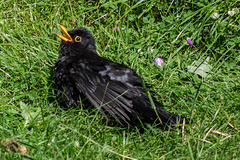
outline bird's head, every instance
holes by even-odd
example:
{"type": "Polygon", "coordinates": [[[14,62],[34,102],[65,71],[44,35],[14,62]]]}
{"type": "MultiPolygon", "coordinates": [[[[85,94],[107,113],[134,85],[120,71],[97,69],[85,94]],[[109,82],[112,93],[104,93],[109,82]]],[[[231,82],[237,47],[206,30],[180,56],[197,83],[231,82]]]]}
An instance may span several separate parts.
{"type": "Polygon", "coordinates": [[[63,26],[58,24],[58,25],[61,29],[65,36],[65,37],[61,35],[54,33],[54,34],[62,40],[62,42],[60,46],[60,48],[62,48],[78,52],[81,51],[87,50],[96,51],[96,47],[94,39],[91,33],[86,29],[82,27],[76,28],[69,31],[64,27],[63,26]]]}

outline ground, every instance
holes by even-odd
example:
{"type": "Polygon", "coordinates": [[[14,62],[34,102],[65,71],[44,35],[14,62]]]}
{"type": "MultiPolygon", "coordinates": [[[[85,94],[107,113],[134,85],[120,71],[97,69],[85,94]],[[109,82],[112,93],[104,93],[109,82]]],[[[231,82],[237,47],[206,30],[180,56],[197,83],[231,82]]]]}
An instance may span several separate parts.
{"type": "Polygon", "coordinates": [[[20,159],[24,158],[35,159],[146,159],[236,159],[240,156],[239,150],[240,144],[239,97],[240,53],[240,43],[239,34],[240,24],[239,1],[210,1],[205,0],[195,1],[168,1],[160,2],[156,0],[142,1],[63,1],[56,2],[47,0],[43,1],[1,1],[0,32],[0,138],[0,159],[20,159]],[[56,24],[61,24],[69,30],[81,26],[88,28],[94,36],[97,46],[97,51],[101,56],[116,62],[124,64],[136,70],[157,94],[154,96],[165,105],[164,109],[173,113],[185,116],[191,120],[191,124],[180,127],[165,128],[152,124],[142,124],[128,128],[123,128],[112,119],[107,122],[102,115],[90,106],[81,106],[69,109],[63,108],[56,100],[52,86],[52,67],[57,60],[60,41],[53,33],[61,33],[56,24]],[[156,57],[162,58],[164,62],[159,66],[153,62],[156,57]],[[187,38],[191,38],[192,46],[188,43],[187,38]]]}

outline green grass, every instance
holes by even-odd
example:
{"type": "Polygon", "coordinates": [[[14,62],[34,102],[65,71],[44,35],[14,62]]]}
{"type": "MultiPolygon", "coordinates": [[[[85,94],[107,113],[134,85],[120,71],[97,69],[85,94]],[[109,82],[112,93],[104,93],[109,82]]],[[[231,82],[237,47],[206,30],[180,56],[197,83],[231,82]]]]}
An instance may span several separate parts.
{"type": "Polygon", "coordinates": [[[0,159],[140,159],[238,159],[240,155],[239,149],[240,145],[240,112],[239,84],[240,74],[240,41],[239,37],[240,21],[240,13],[230,16],[226,13],[233,8],[239,8],[238,0],[226,1],[199,0],[167,1],[150,0],[142,1],[91,1],[71,1],[53,2],[48,0],[42,1],[22,1],[10,0],[0,2],[0,117],[0,159]],[[60,29],[55,24],[61,24],[69,29],[81,26],[87,27],[94,34],[99,54],[106,58],[126,65],[136,70],[152,88],[156,93],[156,98],[165,105],[164,109],[191,119],[191,124],[185,126],[184,132],[177,128],[164,128],[151,124],[144,124],[142,130],[137,127],[123,128],[112,120],[108,122],[93,108],[85,110],[82,106],[72,109],[63,109],[57,102],[51,85],[53,72],[51,67],[57,59],[60,40],[53,35],[54,32],[60,33],[60,29]],[[195,61],[201,61],[208,57],[211,60],[207,63],[213,67],[208,77],[203,78],[193,73],[188,72],[187,68],[195,61]],[[28,154],[22,154],[18,152],[8,152],[7,144],[15,139],[21,146],[26,146],[28,154]],[[153,63],[155,57],[161,57],[165,62],[161,68],[153,63]],[[220,16],[216,19],[211,18],[212,12],[218,12],[220,16]],[[193,46],[188,45],[186,37],[192,38],[193,46]],[[125,30],[115,31],[111,29],[117,26],[125,30]]]}

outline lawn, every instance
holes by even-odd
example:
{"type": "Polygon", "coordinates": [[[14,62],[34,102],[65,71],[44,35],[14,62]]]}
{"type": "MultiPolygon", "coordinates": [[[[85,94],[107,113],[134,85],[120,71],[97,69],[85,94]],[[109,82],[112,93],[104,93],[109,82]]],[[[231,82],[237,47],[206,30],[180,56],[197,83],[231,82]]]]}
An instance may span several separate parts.
{"type": "Polygon", "coordinates": [[[66,0],[55,2],[49,0],[41,1],[24,1],[11,0],[0,2],[0,128],[0,159],[159,159],[238,159],[240,155],[240,112],[240,81],[240,2],[236,0],[185,0],[167,1],[151,0],[129,1],[120,0],[116,1],[76,1],[66,0]],[[86,27],[94,35],[99,55],[108,59],[132,67],[150,85],[152,90],[156,92],[155,97],[162,103],[167,111],[187,117],[191,123],[181,127],[163,127],[156,124],[143,123],[126,129],[112,119],[106,121],[100,113],[91,106],[82,106],[67,109],[62,107],[56,99],[52,85],[53,67],[58,57],[60,41],[53,33],[61,33],[57,24],[61,24],[69,30],[81,26],[86,27]],[[159,66],[153,62],[156,57],[162,58],[164,62],[159,66]],[[192,46],[188,43],[187,38],[191,38],[192,46]]]}

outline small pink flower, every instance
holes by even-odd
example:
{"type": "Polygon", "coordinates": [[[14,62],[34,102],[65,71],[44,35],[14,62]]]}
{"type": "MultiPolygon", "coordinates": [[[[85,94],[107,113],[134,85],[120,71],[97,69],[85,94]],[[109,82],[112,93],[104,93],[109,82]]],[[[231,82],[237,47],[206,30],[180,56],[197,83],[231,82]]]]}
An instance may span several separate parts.
{"type": "Polygon", "coordinates": [[[187,38],[187,40],[188,44],[192,46],[194,44],[192,43],[190,38],[187,38]]]}
{"type": "Polygon", "coordinates": [[[159,66],[162,66],[160,65],[164,62],[163,59],[159,58],[161,57],[156,57],[154,61],[155,64],[159,66]]]}
{"type": "Polygon", "coordinates": [[[113,30],[116,31],[116,30],[119,31],[119,27],[114,27],[113,30]]]}

